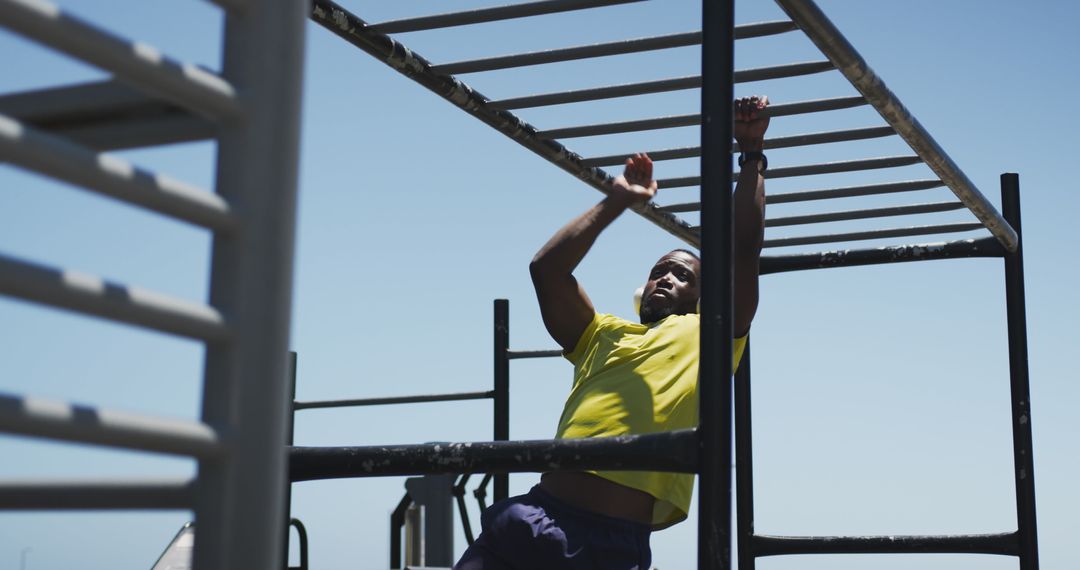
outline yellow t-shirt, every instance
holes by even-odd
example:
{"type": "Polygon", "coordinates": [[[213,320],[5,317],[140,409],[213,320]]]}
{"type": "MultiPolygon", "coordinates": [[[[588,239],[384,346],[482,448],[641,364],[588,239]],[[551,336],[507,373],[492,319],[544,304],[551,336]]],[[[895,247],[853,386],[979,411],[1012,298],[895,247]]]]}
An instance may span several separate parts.
{"type": "MultiPolygon", "coordinates": [[[[556,438],[578,438],[650,433],[697,427],[699,408],[697,391],[700,317],[696,314],[672,315],[650,325],[639,324],[607,314],[596,314],[567,358],[575,365],[574,383],[559,423],[556,438]]],[[[653,516],[653,528],[666,528],[686,518],[693,489],[694,474],[664,472],[608,471],[594,473],[619,484],[646,492],[656,498],[653,516]]],[[[737,367],[746,343],[746,336],[734,340],[733,361],[737,367]]]]}

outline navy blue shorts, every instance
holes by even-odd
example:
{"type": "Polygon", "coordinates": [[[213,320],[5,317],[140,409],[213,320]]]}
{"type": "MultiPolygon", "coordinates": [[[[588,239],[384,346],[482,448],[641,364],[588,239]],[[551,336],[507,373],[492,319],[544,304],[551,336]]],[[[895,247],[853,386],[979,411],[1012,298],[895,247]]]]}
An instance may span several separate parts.
{"type": "Polygon", "coordinates": [[[506,499],[489,507],[481,515],[482,533],[454,567],[454,570],[646,570],[652,566],[649,539],[651,528],[647,525],[585,511],[560,502],[537,485],[527,494],[506,499]]]}

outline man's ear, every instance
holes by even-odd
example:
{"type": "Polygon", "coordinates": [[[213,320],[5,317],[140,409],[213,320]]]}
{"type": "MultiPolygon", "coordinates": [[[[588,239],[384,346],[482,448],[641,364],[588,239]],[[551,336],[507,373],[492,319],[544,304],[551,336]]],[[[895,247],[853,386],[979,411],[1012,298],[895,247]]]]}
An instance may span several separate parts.
{"type": "Polygon", "coordinates": [[[636,314],[640,316],[641,304],[642,299],[644,290],[644,285],[635,290],[633,297],[633,303],[635,315],[636,314]]]}

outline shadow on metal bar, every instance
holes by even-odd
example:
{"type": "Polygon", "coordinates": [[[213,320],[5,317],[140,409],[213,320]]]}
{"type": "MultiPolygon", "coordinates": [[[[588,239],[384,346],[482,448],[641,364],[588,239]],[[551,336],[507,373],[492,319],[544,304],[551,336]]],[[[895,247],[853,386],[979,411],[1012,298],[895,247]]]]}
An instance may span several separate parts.
{"type": "Polygon", "coordinates": [[[403,404],[489,399],[495,397],[495,391],[488,391],[424,395],[355,399],[316,401],[293,401],[293,410],[317,409],[351,407],[403,404]]]}
{"type": "Polygon", "coordinates": [[[698,457],[698,441],[694,429],[642,435],[581,439],[482,442],[350,447],[292,447],[289,452],[290,480],[294,482],[326,479],[434,474],[540,472],[555,470],[593,469],[616,470],[648,470],[693,473],[697,471],[698,457]]]}

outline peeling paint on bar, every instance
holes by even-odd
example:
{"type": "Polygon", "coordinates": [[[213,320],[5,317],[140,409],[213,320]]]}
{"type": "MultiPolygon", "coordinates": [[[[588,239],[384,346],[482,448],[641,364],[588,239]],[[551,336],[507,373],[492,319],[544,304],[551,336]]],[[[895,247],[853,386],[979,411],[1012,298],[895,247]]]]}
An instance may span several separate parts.
{"type": "Polygon", "coordinates": [[[841,250],[789,255],[762,256],[760,263],[760,274],[766,274],[811,269],[821,269],[846,266],[856,266],[928,260],[979,257],[1002,257],[1006,250],[996,238],[980,238],[923,244],[892,246],[864,249],[841,250]]]}
{"type": "Polygon", "coordinates": [[[697,471],[698,443],[695,429],[668,432],[600,438],[553,440],[437,443],[414,445],[349,447],[291,447],[290,452],[290,478],[293,482],[337,478],[451,473],[510,472],[539,472],[557,470],[601,469],[610,470],[650,470],[693,473],[697,471]]]}

